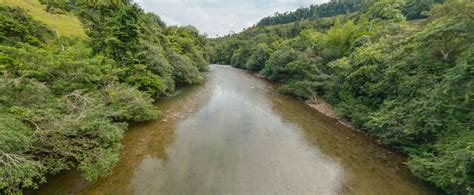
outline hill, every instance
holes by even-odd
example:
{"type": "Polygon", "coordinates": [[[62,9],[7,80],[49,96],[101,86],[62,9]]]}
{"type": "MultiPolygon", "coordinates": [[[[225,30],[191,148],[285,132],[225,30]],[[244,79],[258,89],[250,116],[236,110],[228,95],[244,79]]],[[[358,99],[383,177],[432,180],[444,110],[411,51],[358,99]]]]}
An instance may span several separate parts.
{"type": "Polygon", "coordinates": [[[77,37],[84,37],[86,36],[81,24],[78,18],[71,13],[59,14],[55,14],[49,13],[45,10],[46,6],[41,4],[38,0],[0,0],[0,4],[15,7],[19,7],[26,11],[32,18],[41,22],[47,25],[56,31],[58,36],[77,37]]]}
{"type": "MultiPolygon", "coordinates": [[[[281,83],[279,92],[292,95],[311,101],[321,97],[334,106],[338,116],[348,119],[357,127],[368,134],[376,136],[381,143],[392,147],[408,156],[406,164],[414,175],[432,183],[451,194],[474,194],[474,126],[472,122],[474,118],[474,80],[472,76],[474,72],[474,0],[448,0],[439,5],[433,0],[378,0],[366,8],[353,12],[325,18],[312,18],[300,13],[310,13],[309,8],[268,18],[261,21],[271,21],[247,29],[243,32],[214,40],[215,48],[213,59],[215,63],[228,64],[257,73],[269,80],[281,83]],[[420,13],[427,18],[420,20],[420,13]]],[[[333,1],[320,7],[344,7],[346,1],[333,1]]],[[[344,11],[332,10],[326,13],[346,13],[344,11]]]]}
{"type": "MultiPolygon", "coordinates": [[[[330,0],[329,2],[318,5],[311,5],[310,7],[300,8],[294,11],[287,12],[283,13],[276,13],[272,16],[265,17],[258,22],[257,26],[268,26],[280,24],[285,24],[305,20],[312,20],[320,18],[329,17],[351,13],[358,12],[363,12],[367,10],[376,0],[330,0]]],[[[445,0],[407,0],[401,8],[401,12],[406,16],[407,20],[426,18],[426,17],[423,13],[429,10],[432,5],[436,3],[441,3],[445,0]]]]}
{"type": "Polygon", "coordinates": [[[61,15],[45,12],[43,7],[37,1],[27,0],[0,0],[0,74],[0,194],[20,194],[24,190],[30,188],[38,188],[39,184],[46,182],[47,176],[56,174],[64,170],[74,169],[80,171],[86,180],[93,181],[102,176],[108,175],[118,161],[122,149],[121,141],[129,122],[137,122],[155,119],[159,113],[152,103],[161,97],[173,94],[176,86],[199,83],[204,79],[202,72],[207,70],[209,50],[207,39],[191,26],[184,27],[166,26],[157,15],[146,12],[131,1],[94,3],[88,1],[47,1],[50,12],[63,12],[67,10],[74,14],[77,18],[69,14],[61,15]],[[76,3],[68,9],[60,9],[72,2],[76,3]],[[52,5],[48,2],[61,3],[52,5]]]}

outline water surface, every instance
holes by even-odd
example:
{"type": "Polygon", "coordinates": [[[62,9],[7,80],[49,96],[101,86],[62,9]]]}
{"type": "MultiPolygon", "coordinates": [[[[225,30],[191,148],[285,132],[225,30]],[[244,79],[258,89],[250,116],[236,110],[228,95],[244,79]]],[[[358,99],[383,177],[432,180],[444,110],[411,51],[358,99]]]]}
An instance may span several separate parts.
{"type": "Polygon", "coordinates": [[[226,66],[212,66],[205,85],[184,88],[174,97],[160,101],[157,106],[163,113],[159,120],[143,124],[133,126],[124,138],[124,149],[120,161],[112,175],[93,183],[85,182],[80,174],[73,171],[64,173],[52,179],[38,191],[38,194],[431,194],[436,193],[431,187],[410,175],[403,163],[403,158],[384,149],[359,133],[345,127],[306,106],[302,101],[276,93],[272,85],[245,72],[226,66]]]}

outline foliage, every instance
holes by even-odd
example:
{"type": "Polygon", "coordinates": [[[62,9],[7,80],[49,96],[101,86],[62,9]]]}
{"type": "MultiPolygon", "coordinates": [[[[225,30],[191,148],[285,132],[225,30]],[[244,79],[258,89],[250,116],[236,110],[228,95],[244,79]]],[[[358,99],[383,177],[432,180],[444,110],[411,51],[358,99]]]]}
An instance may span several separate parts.
{"type": "MultiPolygon", "coordinates": [[[[272,16],[266,17],[262,19],[258,22],[257,26],[269,26],[281,24],[287,24],[305,20],[312,20],[320,18],[337,16],[338,15],[349,14],[357,12],[365,12],[370,7],[375,8],[373,4],[383,5],[381,2],[389,2],[391,1],[369,0],[332,0],[327,3],[316,5],[312,5],[307,8],[300,8],[294,11],[281,13],[276,13],[272,16]]],[[[425,18],[424,12],[429,11],[432,6],[444,2],[444,0],[406,0],[406,2],[398,0],[400,8],[399,12],[403,14],[409,20],[425,18]]],[[[379,10],[386,13],[380,13],[383,14],[400,14],[398,13],[391,13],[387,12],[391,7],[378,7],[386,11],[379,10]]]]}
{"type": "Polygon", "coordinates": [[[47,26],[35,20],[24,11],[19,8],[0,6],[0,116],[0,194],[20,194],[25,188],[36,188],[46,180],[46,175],[53,175],[65,170],[78,169],[88,181],[93,181],[102,176],[110,174],[119,157],[121,146],[121,139],[127,127],[127,122],[137,122],[155,119],[159,113],[154,106],[152,97],[164,96],[174,91],[176,83],[200,83],[203,79],[201,72],[207,70],[208,61],[210,57],[207,39],[192,27],[167,27],[156,15],[146,13],[137,6],[128,1],[80,1],[59,0],[42,2],[47,4],[48,11],[56,13],[60,11],[75,13],[83,23],[88,36],[81,39],[66,37],[59,37],[47,26]]]}
{"type": "Polygon", "coordinates": [[[122,80],[155,97],[170,94],[175,89],[175,85],[180,84],[200,83],[202,79],[201,72],[206,71],[210,55],[210,47],[205,36],[200,35],[194,27],[187,26],[183,27],[167,27],[159,17],[151,13],[145,13],[138,5],[128,1],[88,1],[58,0],[44,2],[49,6],[74,12],[81,20],[86,28],[88,37],[88,46],[92,48],[95,55],[101,55],[111,58],[120,65],[124,67],[125,73],[120,75],[122,80]]]}
{"type": "Polygon", "coordinates": [[[402,10],[403,14],[404,15],[405,15],[408,20],[426,18],[425,12],[429,11],[431,7],[435,4],[439,4],[444,2],[444,0],[408,0],[407,3],[402,10]]]}
{"type": "MultiPolygon", "coordinates": [[[[28,13],[33,19],[45,24],[46,25],[51,28],[52,31],[59,36],[65,36],[79,38],[85,38],[86,36],[81,24],[77,17],[66,11],[58,10],[54,12],[48,12],[46,7],[42,5],[38,0],[1,0],[0,4],[9,6],[10,7],[17,7],[28,12],[28,13]]],[[[47,0],[51,2],[55,1],[60,2],[65,0],[47,0]]]]}
{"type": "Polygon", "coordinates": [[[3,14],[0,17],[0,44],[14,44],[18,42],[26,42],[32,45],[38,46],[45,43],[47,39],[51,39],[54,35],[52,31],[44,25],[40,23],[32,21],[32,18],[29,16],[22,10],[18,8],[13,8],[4,6],[0,6],[0,10],[3,14]]]}
{"type": "Polygon", "coordinates": [[[401,8],[406,4],[406,0],[382,0],[375,2],[372,6],[371,5],[366,13],[366,14],[370,20],[378,20],[400,22],[405,21],[406,19],[402,12],[401,8]]]}
{"type": "Polygon", "coordinates": [[[172,64],[174,70],[173,75],[174,80],[179,83],[185,83],[189,84],[198,83],[202,82],[203,78],[202,77],[199,73],[199,71],[198,67],[193,66],[189,65],[193,63],[191,59],[187,56],[180,55],[172,50],[168,50],[166,56],[167,54],[167,58],[171,61],[175,63],[172,64]]]}
{"type": "Polygon", "coordinates": [[[264,68],[265,63],[269,58],[270,57],[271,49],[265,43],[261,43],[256,46],[254,50],[250,56],[248,60],[245,64],[245,69],[257,72],[264,68]]]}
{"type": "Polygon", "coordinates": [[[281,24],[285,24],[302,20],[307,19],[315,19],[325,17],[330,17],[355,12],[365,8],[373,2],[372,0],[331,0],[330,2],[318,5],[312,5],[308,8],[300,8],[293,12],[276,13],[272,16],[263,18],[258,24],[258,26],[264,26],[281,24]]]}
{"type": "MultiPolygon", "coordinates": [[[[261,69],[260,74],[266,78],[283,84],[279,92],[293,95],[306,99],[318,94],[334,105],[338,114],[352,121],[354,125],[367,132],[378,137],[381,142],[395,148],[408,155],[407,165],[414,175],[431,182],[449,193],[456,194],[474,194],[473,180],[474,171],[472,143],[474,111],[474,57],[474,3],[470,1],[449,0],[440,5],[438,1],[379,0],[357,11],[359,12],[325,19],[309,20],[288,23],[287,16],[297,15],[301,10],[271,18],[262,21],[276,20],[246,30],[241,33],[214,40],[216,45],[213,59],[217,62],[231,64],[237,67],[257,71],[261,69]],[[260,52],[262,67],[255,68],[256,50],[260,52]],[[406,19],[422,18],[429,17],[419,22],[405,22],[406,19]],[[322,21],[329,21],[333,24],[328,26],[322,21]]],[[[302,15],[298,20],[309,18],[302,15]]],[[[337,14],[342,12],[332,10],[337,14]]]]}

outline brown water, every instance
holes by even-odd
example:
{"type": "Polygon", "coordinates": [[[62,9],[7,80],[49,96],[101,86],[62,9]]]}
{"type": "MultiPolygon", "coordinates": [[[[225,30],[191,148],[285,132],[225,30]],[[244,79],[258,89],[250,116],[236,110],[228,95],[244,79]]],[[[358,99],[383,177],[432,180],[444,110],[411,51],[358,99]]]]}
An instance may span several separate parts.
{"type": "Polygon", "coordinates": [[[85,182],[79,173],[73,171],[64,173],[52,179],[36,193],[43,194],[435,194],[434,189],[410,175],[402,163],[403,158],[380,147],[360,134],[343,126],[306,106],[302,101],[275,93],[273,86],[243,71],[225,66],[212,66],[205,85],[183,88],[177,96],[160,101],[157,106],[163,113],[159,120],[132,127],[125,137],[122,157],[112,175],[93,183],[85,182]]]}

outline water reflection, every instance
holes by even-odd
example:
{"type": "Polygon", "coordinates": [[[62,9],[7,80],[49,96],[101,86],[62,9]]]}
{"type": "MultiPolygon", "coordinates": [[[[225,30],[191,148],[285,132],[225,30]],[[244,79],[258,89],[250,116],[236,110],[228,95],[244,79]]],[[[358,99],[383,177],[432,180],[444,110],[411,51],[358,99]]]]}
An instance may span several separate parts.
{"type": "Polygon", "coordinates": [[[151,194],[158,191],[164,194],[187,194],[258,193],[304,193],[315,192],[325,194],[332,194],[337,192],[342,184],[342,168],[305,141],[298,132],[293,124],[282,122],[281,117],[272,112],[271,104],[267,101],[265,83],[261,82],[233,69],[222,67],[216,67],[220,74],[213,74],[210,79],[211,95],[209,102],[197,112],[180,123],[176,129],[176,141],[167,148],[169,159],[163,163],[158,159],[151,157],[144,160],[136,171],[132,180],[136,194],[151,194]]]}
{"type": "Polygon", "coordinates": [[[160,102],[158,108],[163,111],[163,116],[157,121],[133,127],[124,140],[125,148],[118,166],[114,170],[114,174],[93,183],[86,183],[74,172],[66,173],[44,186],[40,192],[44,194],[227,194],[340,194],[414,194],[433,193],[429,186],[412,177],[401,164],[401,158],[376,145],[359,134],[342,126],[305,106],[301,101],[274,93],[272,86],[242,71],[222,66],[213,66],[206,85],[185,89],[180,95],[160,102]]]}
{"type": "Polygon", "coordinates": [[[304,138],[318,148],[323,153],[329,156],[340,164],[344,169],[344,176],[346,179],[342,191],[345,194],[435,194],[438,193],[425,183],[412,176],[408,170],[403,164],[404,158],[389,151],[379,146],[361,133],[348,128],[339,123],[334,119],[328,118],[310,108],[300,101],[290,97],[284,96],[278,96],[272,99],[274,111],[279,113],[285,122],[297,125],[297,130],[302,133],[304,138]]]}

